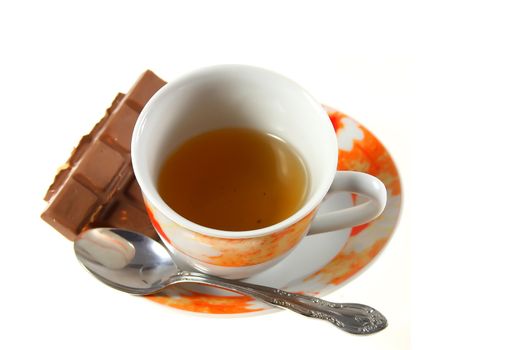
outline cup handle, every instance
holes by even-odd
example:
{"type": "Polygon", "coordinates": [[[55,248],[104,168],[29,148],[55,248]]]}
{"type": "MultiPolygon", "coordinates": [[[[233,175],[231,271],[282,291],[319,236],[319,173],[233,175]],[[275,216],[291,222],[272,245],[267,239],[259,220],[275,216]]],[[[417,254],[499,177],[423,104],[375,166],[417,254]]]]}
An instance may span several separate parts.
{"type": "Polygon", "coordinates": [[[316,215],[311,225],[308,235],[348,228],[368,222],[379,216],[383,211],[385,207],[387,199],[387,194],[385,186],[380,180],[375,177],[365,173],[352,171],[338,171],[330,188],[329,192],[337,192],[342,191],[355,193],[367,197],[368,201],[359,205],[326,213],[316,215]]]}

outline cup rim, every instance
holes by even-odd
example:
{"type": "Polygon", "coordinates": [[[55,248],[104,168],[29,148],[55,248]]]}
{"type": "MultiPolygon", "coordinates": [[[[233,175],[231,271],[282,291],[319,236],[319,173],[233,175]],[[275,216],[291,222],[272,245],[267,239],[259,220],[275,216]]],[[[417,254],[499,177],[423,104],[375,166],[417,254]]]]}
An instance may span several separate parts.
{"type": "Polygon", "coordinates": [[[197,69],[180,76],[169,82],[158,90],[145,105],[138,118],[132,134],[131,149],[131,160],[136,179],[146,201],[171,221],[184,228],[197,233],[212,237],[235,239],[260,237],[272,234],[283,230],[298,222],[316,209],[323,199],[331,186],[337,170],[338,154],[337,138],[326,111],[322,106],[311,94],[298,84],[285,76],[270,70],[254,66],[235,64],[221,64],[197,69]],[[233,68],[255,70],[273,75],[278,78],[287,80],[294,87],[301,90],[305,97],[310,100],[320,118],[325,118],[324,126],[330,139],[322,141],[332,143],[334,149],[330,157],[331,168],[324,171],[332,171],[315,190],[308,200],[293,214],[278,223],[259,229],[240,231],[230,231],[211,228],[192,222],[176,212],[164,201],[153,184],[146,180],[144,165],[140,165],[139,152],[141,134],[152,115],[152,111],[157,101],[173,89],[178,87],[179,83],[192,76],[223,69],[233,68]]]}

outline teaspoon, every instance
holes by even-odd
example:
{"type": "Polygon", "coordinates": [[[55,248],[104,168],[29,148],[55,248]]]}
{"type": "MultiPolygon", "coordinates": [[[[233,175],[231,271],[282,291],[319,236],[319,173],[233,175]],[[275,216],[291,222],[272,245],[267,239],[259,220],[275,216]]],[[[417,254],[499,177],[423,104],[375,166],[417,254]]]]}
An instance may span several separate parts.
{"type": "Polygon", "coordinates": [[[95,228],[83,232],[74,243],[74,250],[79,261],[96,277],[104,283],[118,290],[135,295],[146,295],[158,292],[170,285],[179,283],[190,282],[214,286],[229,290],[252,297],[271,305],[287,309],[303,315],[328,321],[344,331],[355,334],[373,334],[387,327],[387,320],[382,314],[373,308],[365,305],[352,303],[334,303],[310,296],[293,293],[278,289],[265,286],[250,284],[242,281],[226,279],[198,272],[193,272],[180,270],[172,259],[169,252],[158,242],[144,235],[128,230],[116,228],[95,228]]]}

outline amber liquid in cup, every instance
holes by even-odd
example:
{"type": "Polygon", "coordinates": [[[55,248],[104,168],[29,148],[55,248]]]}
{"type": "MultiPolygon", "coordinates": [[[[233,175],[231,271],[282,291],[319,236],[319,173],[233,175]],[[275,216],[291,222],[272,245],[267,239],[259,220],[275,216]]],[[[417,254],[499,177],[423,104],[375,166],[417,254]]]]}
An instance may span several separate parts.
{"type": "Polygon", "coordinates": [[[191,221],[209,228],[232,231],[241,231],[258,229],[280,222],[299,210],[307,197],[309,185],[308,174],[305,164],[293,147],[280,138],[254,130],[241,128],[227,128],[208,132],[189,139],[168,156],[161,169],[158,180],[158,190],[163,200],[176,212],[191,221]]]}

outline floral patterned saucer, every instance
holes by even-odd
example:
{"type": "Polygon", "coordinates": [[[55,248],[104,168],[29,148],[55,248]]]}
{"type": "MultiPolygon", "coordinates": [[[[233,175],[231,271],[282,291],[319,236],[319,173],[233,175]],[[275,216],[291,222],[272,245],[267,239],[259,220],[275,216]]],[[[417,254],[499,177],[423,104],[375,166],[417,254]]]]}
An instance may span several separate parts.
{"type": "MultiPolygon", "coordinates": [[[[309,295],[322,296],[342,287],[358,273],[371,263],[392,236],[400,214],[402,193],[398,171],[389,153],[374,135],[363,126],[348,116],[329,107],[325,107],[337,134],[339,147],[338,170],[354,170],[368,173],[377,177],[383,181],[388,191],[388,199],[386,207],[382,215],[370,223],[344,230],[310,236],[303,239],[299,244],[286,258],[270,269],[246,279],[247,282],[266,285],[309,295]]],[[[192,312],[217,315],[234,315],[267,313],[278,309],[248,297],[211,287],[189,284],[171,286],[158,294],[145,298],[178,309],[192,312]]],[[[320,208],[320,212],[347,207],[350,204],[359,203],[362,199],[357,196],[344,193],[328,194],[320,208]]],[[[176,263],[182,268],[192,270],[175,256],[176,263]]]]}

